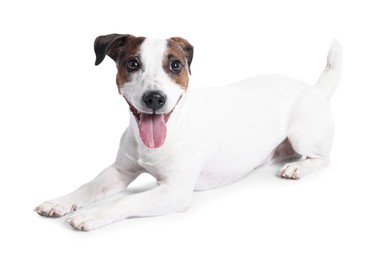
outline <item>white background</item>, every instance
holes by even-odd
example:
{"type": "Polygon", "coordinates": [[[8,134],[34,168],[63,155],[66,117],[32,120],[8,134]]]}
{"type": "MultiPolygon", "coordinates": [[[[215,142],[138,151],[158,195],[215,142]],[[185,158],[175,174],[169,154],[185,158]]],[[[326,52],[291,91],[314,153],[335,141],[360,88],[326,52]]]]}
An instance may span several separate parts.
{"type": "MultiPolygon", "coordinates": [[[[310,1],[147,1],[1,1],[0,8],[1,47],[0,106],[1,241],[0,259],[163,259],[296,259],[382,259],[382,200],[383,196],[382,135],[383,10],[378,1],[340,1],[332,0],[310,1]],[[332,100],[336,129],[331,166],[297,181],[289,181],[276,177],[278,166],[257,170],[235,184],[216,190],[195,193],[190,209],[185,213],[153,218],[130,219],[92,232],[76,232],[62,219],[42,218],[32,211],[40,202],[68,192],[91,179],[114,160],[120,136],[129,121],[128,106],[117,93],[114,63],[108,58],[98,67],[94,66],[93,40],[96,36],[115,32],[158,38],[181,36],[189,40],[196,48],[192,69],[191,87],[220,85],[263,73],[283,73],[314,84],[325,65],[325,60],[332,38],[336,37],[344,45],[344,67],[342,80],[332,100]]],[[[153,185],[153,179],[143,176],[130,192],[135,192],[153,185]]]]}

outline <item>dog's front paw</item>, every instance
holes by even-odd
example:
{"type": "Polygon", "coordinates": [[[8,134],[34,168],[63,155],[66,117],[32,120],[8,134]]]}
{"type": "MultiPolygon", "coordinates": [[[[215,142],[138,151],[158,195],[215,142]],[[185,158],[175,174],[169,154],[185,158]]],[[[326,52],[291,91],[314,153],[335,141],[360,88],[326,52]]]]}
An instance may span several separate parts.
{"type": "Polygon", "coordinates": [[[90,231],[106,225],[109,224],[107,217],[106,219],[103,213],[98,210],[84,210],[84,212],[80,213],[76,213],[67,218],[66,221],[70,224],[76,229],[82,231],[90,231]]]}
{"type": "Polygon", "coordinates": [[[77,205],[72,203],[66,203],[58,201],[52,200],[53,201],[48,201],[41,204],[34,209],[35,213],[36,212],[40,215],[50,217],[61,217],[77,209],[77,205]]]}
{"type": "Polygon", "coordinates": [[[300,167],[299,163],[287,163],[282,168],[279,173],[279,176],[283,177],[281,178],[292,179],[299,179],[301,176],[301,165],[300,167]]]}

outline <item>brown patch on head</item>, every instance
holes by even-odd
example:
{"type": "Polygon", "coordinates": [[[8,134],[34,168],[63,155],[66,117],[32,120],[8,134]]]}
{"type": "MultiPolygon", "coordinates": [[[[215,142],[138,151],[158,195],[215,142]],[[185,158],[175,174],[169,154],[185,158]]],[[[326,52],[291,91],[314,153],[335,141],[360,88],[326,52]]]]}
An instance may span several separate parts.
{"type": "Polygon", "coordinates": [[[188,42],[184,39],[179,37],[174,37],[169,39],[168,40],[167,49],[165,52],[163,62],[163,67],[165,71],[176,83],[186,90],[188,86],[189,79],[190,67],[193,56],[193,46],[188,42]],[[172,64],[178,63],[181,65],[181,69],[178,73],[172,70],[172,64]]]}
{"type": "Polygon", "coordinates": [[[122,51],[116,64],[118,71],[116,78],[116,82],[118,87],[122,87],[124,83],[131,81],[133,72],[129,72],[128,68],[127,70],[127,65],[128,61],[132,58],[136,58],[139,62],[140,60],[140,48],[142,44],[145,39],[145,37],[130,37],[123,51],[122,51]]]}
{"type": "Polygon", "coordinates": [[[145,37],[136,37],[132,35],[126,34],[109,34],[111,35],[100,36],[96,38],[94,45],[96,56],[96,65],[99,65],[107,55],[115,61],[118,71],[116,78],[116,82],[119,89],[124,83],[131,81],[132,74],[133,72],[129,72],[127,68],[127,64],[130,59],[135,57],[139,62],[139,57],[140,47],[142,43],[145,39],[145,37]]]}

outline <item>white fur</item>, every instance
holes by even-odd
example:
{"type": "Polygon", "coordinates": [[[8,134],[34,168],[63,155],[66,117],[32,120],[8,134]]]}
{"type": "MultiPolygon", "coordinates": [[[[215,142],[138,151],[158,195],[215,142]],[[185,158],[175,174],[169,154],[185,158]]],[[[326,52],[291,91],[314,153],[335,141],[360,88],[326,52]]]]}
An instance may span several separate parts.
{"type": "MultiPolygon", "coordinates": [[[[35,209],[40,214],[50,216],[62,216],[74,210],[123,190],[141,173],[148,172],[158,180],[158,186],[151,190],[117,199],[107,206],[83,210],[70,216],[67,220],[71,225],[80,230],[91,230],[129,217],[161,215],[181,211],[189,206],[193,190],[209,189],[229,184],[240,178],[253,169],[269,161],[273,161],[273,152],[287,137],[295,151],[303,156],[301,160],[286,164],[279,173],[283,177],[297,179],[328,164],[333,135],[333,124],[329,101],[339,78],[341,58],[341,49],[338,43],[334,43],[329,55],[328,64],[316,87],[284,76],[270,75],[248,79],[225,87],[188,90],[176,107],[167,125],[168,131],[167,138],[163,146],[157,149],[147,149],[140,139],[135,120],[132,115],[131,123],[121,138],[121,143],[116,162],[92,181],[70,194],[42,204],[35,209]]],[[[139,103],[139,99],[146,90],[158,89],[165,92],[170,101],[164,111],[169,112],[174,106],[178,97],[184,93],[179,86],[175,85],[162,69],[162,57],[165,49],[164,42],[147,40],[142,47],[142,60],[145,65],[145,71],[133,78],[133,83],[127,83],[122,90],[122,94],[138,108],[144,110],[139,103]],[[141,84],[142,89],[137,89],[135,84],[141,84]]]]}
{"type": "Polygon", "coordinates": [[[180,97],[184,94],[184,90],[173,81],[170,78],[163,69],[163,65],[162,63],[167,44],[167,40],[157,39],[146,39],[141,46],[141,62],[143,69],[134,74],[132,80],[123,85],[120,90],[122,95],[137,109],[142,112],[151,113],[151,111],[143,104],[142,99],[143,94],[149,91],[156,91],[160,90],[166,94],[167,100],[165,106],[158,110],[157,113],[161,114],[169,112],[175,107],[180,97]]]}

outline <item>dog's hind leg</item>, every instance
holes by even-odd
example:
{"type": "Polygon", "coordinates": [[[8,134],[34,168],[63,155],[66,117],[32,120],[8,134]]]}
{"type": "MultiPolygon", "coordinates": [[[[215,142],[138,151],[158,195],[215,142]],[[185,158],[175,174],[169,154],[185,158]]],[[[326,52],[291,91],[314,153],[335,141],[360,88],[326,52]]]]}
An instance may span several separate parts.
{"type": "Polygon", "coordinates": [[[307,89],[296,101],[296,105],[291,109],[287,136],[294,151],[302,155],[303,160],[286,164],[280,171],[280,176],[293,179],[297,179],[308,173],[312,172],[328,165],[329,161],[329,155],[332,144],[333,136],[333,125],[329,102],[334,91],[339,81],[341,69],[342,57],[342,49],[340,44],[334,40],[327,57],[327,65],[315,86],[318,92],[307,89]]]}
{"type": "Polygon", "coordinates": [[[332,135],[332,131],[329,130],[329,132],[324,134],[320,137],[307,133],[307,137],[301,135],[299,138],[290,137],[293,149],[298,153],[302,155],[302,159],[294,162],[286,163],[282,168],[279,173],[281,177],[289,179],[298,179],[309,173],[310,173],[319,169],[325,167],[329,164],[329,155],[331,147],[332,135]]]}
{"type": "Polygon", "coordinates": [[[288,179],[298,179],[307,174],[327,166],[329,163],[329,156],[332,144],[334,128],[330,108],[324,100],[312,99],[310,95],[305,95],[301,98],[305,100],[297,103],[299,104],[292,110],[288,132],[288,139],[293,150],[298,154],[302,155],[302,159],[297,161],[285,164],[282,168],[279,173],[280,176],[288,179]]]}
{"type": "Polygon", "coordinates": [[[279,174],[281,177],[289,179],[298,179],[302,177],[307,174],[324,167],[327,166],[329,161],[328,158],[320,155],[311,154],[313,155],[306,156],[303,160],[285,164],[280,171],[279,174]]]}

